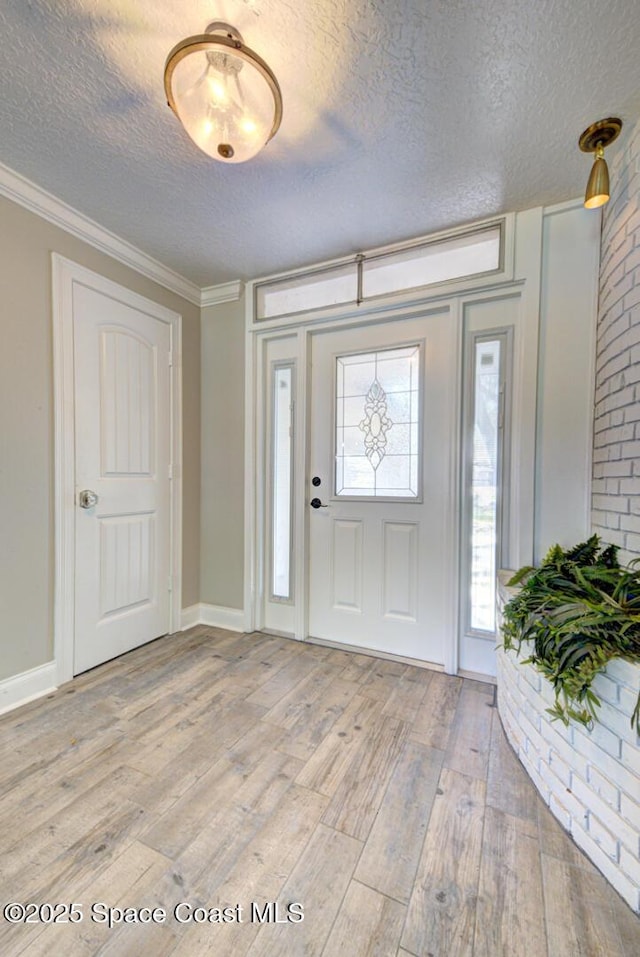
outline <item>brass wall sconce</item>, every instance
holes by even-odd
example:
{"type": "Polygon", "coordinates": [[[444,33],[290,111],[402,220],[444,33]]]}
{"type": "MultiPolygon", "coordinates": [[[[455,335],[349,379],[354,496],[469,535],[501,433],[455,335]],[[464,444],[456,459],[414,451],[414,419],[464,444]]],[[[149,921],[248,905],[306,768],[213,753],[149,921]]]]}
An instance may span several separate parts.
{"type": "Polygon", "coordinates": [[[581,135],[579,139],[579,146],[582,151],[595,153],[595,157],[587,185],[584,203],[585,208],[592,209],[600,207],[607,203],[610,197],[609,174],[604,155],[605,148],[617,138],[622,128],[622,122],[619,118],[612,117],[598,121],[588,127],[581,135]]]}
{"type": "Polygon", "coordinates": [[[278,131],[282,116],[282,96],[276,77],[265,61],[245,45],[241,34],[226,22],[214,21],[207,26],[204,33],[187,38],[176,45],[167,58],[164,74],[164,85],[168,104],[174,112],[195,144],[211,158],[228,163],[240,163],[254,157],[278,131]]]}

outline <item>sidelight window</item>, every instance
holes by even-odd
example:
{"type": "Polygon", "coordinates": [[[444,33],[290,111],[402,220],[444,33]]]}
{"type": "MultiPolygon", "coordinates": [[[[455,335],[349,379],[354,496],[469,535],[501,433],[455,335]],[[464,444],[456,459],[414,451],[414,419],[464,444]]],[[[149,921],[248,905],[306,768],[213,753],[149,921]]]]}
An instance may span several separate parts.
{"type": "Polygon", "coordinates": [[[506,334],[480,335],[472,337],[471,380],[469,384],[465,465],[467,498],[465,538],[467,543],[467,632],[493,638],[495,632],[496,574],[500,557],[503,510],[503,485],[504,463],[506,334]]]}
{"type": "Polygon", "coordinates": [[[292,515],[293,437],[293,366],[288,364],[272,366],[272,394],[271,417],[272,453],[271,530],[271,591],[273,599],[288,600],[292,599],[291,570],[292,515]]]}

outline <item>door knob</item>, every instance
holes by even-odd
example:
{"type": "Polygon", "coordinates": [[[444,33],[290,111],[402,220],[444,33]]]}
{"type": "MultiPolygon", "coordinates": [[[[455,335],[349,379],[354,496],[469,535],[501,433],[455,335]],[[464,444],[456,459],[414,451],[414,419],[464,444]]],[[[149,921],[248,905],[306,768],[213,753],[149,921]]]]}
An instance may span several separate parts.
{"type": "Polygon", "coordinates": [[[310,502],[311,507],[315,509],[324,508],[328,508],[328,506],[323,504],[319,498],[313,498],[310,502]]]}
{"type": "Polygon", "coordinates": [[[321,485],[321,478],[318,476],[314,476],[311,481],[312,485],[315,487],[317,487],[321,485]]]}
{"type": "Polygon", "coordinates": [[[78,498],[79,506],[84,509],[88,509],[94,507],[98,502],[98,495],[94,492],[90,490],[84,490],[79,493],[78,498]]]}

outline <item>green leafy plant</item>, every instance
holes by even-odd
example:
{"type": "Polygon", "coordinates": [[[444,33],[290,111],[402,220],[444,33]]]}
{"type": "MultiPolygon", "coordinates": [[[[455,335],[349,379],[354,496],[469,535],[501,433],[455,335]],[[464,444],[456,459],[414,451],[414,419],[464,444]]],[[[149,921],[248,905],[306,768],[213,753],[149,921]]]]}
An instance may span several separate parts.
{"type": "MultiPolygon", "coordinates": [[[[523,643],[531,644],[532,651],[526,662],[533,664],[551,683],[555,692],[555,706],[547,710],[552,717],[568,724],[570,717],[590,728],[596,719],[600,701],[592,689],[592,682],[612,658],[620,658],[640,662],[640,573],[635,562],[626,568],[619,565],[616,546],[601,547],[598,536],[594,535],[572,549],[563,550],[558,544],[551,548],[539,568],[522,567],[507,584],[522,586],[518,592],[504,607],[502,633],[504,649],[520,651],[523,643]]],[[[640,692],[631,719],[632,725],[640,735],[640,692]]]]}

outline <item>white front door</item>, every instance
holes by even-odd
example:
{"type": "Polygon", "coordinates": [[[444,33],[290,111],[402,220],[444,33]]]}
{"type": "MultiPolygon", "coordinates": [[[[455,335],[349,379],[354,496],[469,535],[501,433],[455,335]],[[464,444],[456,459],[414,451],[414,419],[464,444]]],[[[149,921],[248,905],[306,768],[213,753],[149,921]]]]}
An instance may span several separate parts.
{"type": "Polygon", "coordinates": [[[73,294],[73,318],[75,389],[75,564],[75,610],[74,675],[170,631],[170,484],[171,440],[170,367],[171,334],[169,325],[128,304],[95,289],[76,282],[73,294]]]}
{"type": "Polygon", "coordinates": [[[455,669],[456,545],[456,486],[458,437],[459,345],[455,318],[445,309],[424,317],[312,335],[309,516],[310,530],[309,632],[312,637],[441,664],[449,670],[455,669]]]}

